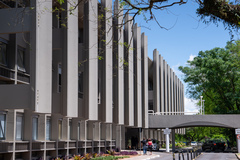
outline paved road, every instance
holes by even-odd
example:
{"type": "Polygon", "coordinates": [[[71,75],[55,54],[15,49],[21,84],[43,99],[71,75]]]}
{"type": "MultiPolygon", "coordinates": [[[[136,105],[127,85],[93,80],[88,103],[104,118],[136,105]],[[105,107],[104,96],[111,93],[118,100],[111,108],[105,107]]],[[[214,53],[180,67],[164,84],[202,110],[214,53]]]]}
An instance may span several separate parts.
{"type": "Polygon", "coordinates": [[[236,155],[235,157],[235,153],[208,153],[204,152],[203,154],[199,156],[196,160],[237,160],[236,155]]]}
{"type": "MultiPolygon", "coordinates": [[[[212,152],[205,152],[200,155],[200,156],[195,159],[198,160],[237,160],[236,155],[235,157],[235,153],[220,153],[214,152],[216,153],[212,152]]],[[[160,157],[151,159],[152,160],[173,160],[173,158],[172,153],[160,152],[153,152],[153,154],[160,155],[160,157]]],[[[175,158],[177,160],[178,160],[178,153],[175,158]]],[[[186,159],[187,159],[186,152],[184,156],[185,158],[186,159]]],[[[182,156],[181,159],[182,160],[182,156]]]]}

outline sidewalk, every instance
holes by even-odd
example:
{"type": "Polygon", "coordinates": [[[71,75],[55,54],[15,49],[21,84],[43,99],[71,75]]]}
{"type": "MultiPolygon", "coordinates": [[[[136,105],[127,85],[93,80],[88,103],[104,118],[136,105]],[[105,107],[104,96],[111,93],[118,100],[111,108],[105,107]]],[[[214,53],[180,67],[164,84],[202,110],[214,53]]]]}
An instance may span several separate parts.
{"type": "Polygon", "coordinates": [[[123,160],[151,160],[149,159],[160,157],[160,155],[153,155],[155,154],[149,155],[140,155],[139,153],[139,156],[135,156],[131,158],[127,158],[123,160]]]}
{"type": "Polygon", "coordinates": [[[160,155],[153,154],[151,155],[148,153],[147,155],[143,155],[143,151],[137,151],[138,155],[139,156],[135,156],[130,158],[123,159],[126,160],[151,160],[149,159],[160,157],[160,155]]]}

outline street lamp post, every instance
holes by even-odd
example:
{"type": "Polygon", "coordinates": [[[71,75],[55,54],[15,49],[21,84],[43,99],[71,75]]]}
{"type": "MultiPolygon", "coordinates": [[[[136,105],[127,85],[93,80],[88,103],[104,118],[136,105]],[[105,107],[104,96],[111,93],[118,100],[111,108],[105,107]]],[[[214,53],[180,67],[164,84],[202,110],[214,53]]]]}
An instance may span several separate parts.
{"type": "Polygon", "coordinates": [[[205,100],[203,100],[203,113],[205,116],[205,109],[204,104],[205,100]]]}
{"type": "Polygon", "coordinates": [[[202,106],[202,100],[203,96],[200,96],[201,100],[201,114],[203,114],[202,109],[203,109],[202,106]]]}

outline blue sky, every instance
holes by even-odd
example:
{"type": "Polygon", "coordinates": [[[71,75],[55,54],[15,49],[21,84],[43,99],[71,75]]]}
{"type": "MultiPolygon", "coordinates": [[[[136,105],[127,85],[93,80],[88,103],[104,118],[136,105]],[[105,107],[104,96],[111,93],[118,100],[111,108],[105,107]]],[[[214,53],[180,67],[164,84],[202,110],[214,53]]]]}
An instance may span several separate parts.
{"type": "MultiPolygon", "coordinates": [[[[153,50],[157,49],[170,66],[175,72],[182,81],[182,73],[178,70],[178,66],[182,65],[186,65],[187,60],[197,55],[199,51],[209,50],[215,47],[225,47],[227,41],[231,40],[230,39],[229,31],[224,29],[223,25],[221,23],[217,26],[211,22],[209,25],[203,23],[197,15],[195,10],[198,8],[198,4],[193,1],[188,1],[188,3],[180,6],[178,5],[169,8],[169,10],[161,11],[154,11],[159,23],[164,27],[170,29],[168,30],[162,29],[153,21],[146,23],[141,16],[137,17],[135,23],[141,26],[141,31],[146,33],[144,34],[148,36],[148,54],[150,58],[152,58],[153,50]]],[[[187,98],[186,91],[187,86],[185,83],[185,111],[190,112],[198,110],[195,104],[198,101],[193,101],[187,98]]],[[[237,34],[235,34],[235,39],[239,38],[237,34]]]]}

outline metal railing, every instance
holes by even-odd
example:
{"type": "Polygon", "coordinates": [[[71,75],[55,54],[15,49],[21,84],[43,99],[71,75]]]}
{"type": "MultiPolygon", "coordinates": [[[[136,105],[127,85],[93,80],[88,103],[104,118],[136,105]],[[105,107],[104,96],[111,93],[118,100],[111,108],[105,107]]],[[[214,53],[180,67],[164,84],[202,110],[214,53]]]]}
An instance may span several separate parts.
{"type": "Polygon", "coordinates": [[[181,115],[182,113],[182,115],[191,114],[197,114],[200,112],[154,112],[154,110],[148,110],[148,114],[155,115],[175,115],[173,114],[177,115],[181,115]]]}

